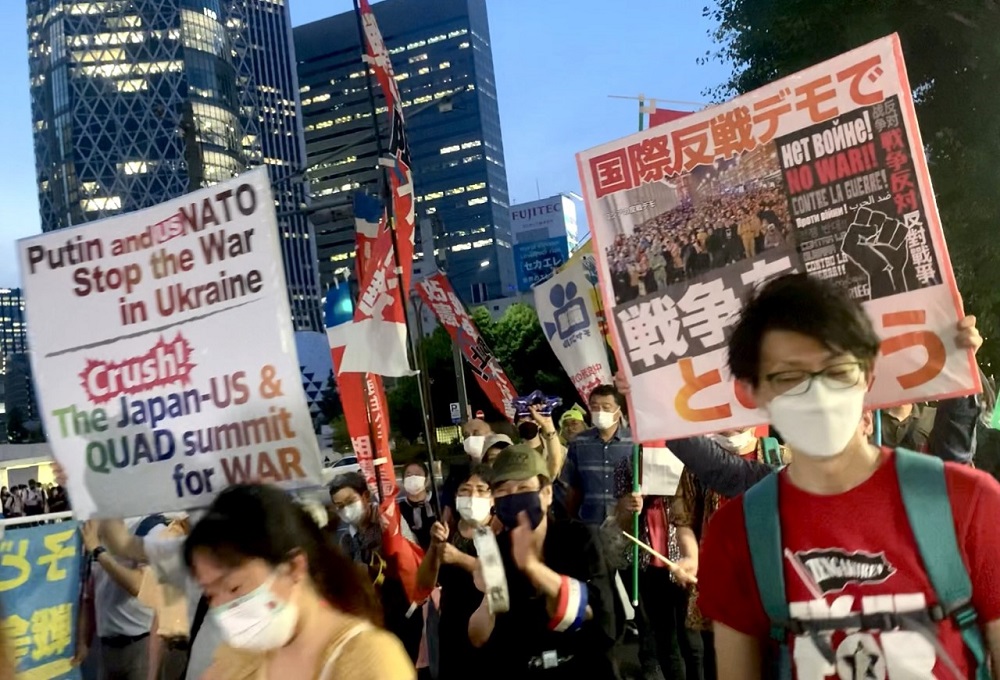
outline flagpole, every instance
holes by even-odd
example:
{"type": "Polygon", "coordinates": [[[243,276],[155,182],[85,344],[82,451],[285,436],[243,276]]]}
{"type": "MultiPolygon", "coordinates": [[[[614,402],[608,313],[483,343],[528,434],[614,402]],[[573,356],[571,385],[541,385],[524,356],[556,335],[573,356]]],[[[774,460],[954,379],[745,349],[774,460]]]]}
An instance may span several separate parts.
{"type": "MultiPolygon", "coordinates": [[[[400,260],[397,233],[393,210],[392,192],[387,169],[382,163],[384,151],[382,144],[377,114],[377,109],[372,81],[371,69],[366,58],[367,50],[359,0],[353,0],[355,9],[356,21],[365,75],[367,93],[375,138],[380,174],[380,197],[383,201],[392,242],[395,271],[400,287],[400,301],[403,306],[406,331],[409,339],[410,353],[407,364],[412,368],[417,352],[417,340],[413,334],[406,306],[409,291],[403,291],[403,270],[400,260]]],[[[432,499],[437,517],[441,519],[440,497],[435,475],[436,460],[434,455],[428,408],[430,399],[425,372],[418,370],[417,376],[426,444],[432,495],[432,499]]],[[[402,110],[402,102],[398,103],[402,110]]]]}

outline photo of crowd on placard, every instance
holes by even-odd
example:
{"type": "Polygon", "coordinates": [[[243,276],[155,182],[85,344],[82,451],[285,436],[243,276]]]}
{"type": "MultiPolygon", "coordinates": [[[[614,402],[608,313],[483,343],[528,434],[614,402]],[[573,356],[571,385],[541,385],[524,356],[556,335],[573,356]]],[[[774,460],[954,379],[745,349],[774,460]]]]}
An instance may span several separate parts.
{"type": "Polygon", "coordinates": [[[605,251],[617,305],[666,289],[670,285],[694,279],[710,271],[760,254],[767,250],[793,244],[792,224],[774,145],[770,145],[731,161],[719,161],[713,166],[699,167],[673,183],[679,199],[667,210],[636,225],[631,234],[621,233],[605,251]]]}

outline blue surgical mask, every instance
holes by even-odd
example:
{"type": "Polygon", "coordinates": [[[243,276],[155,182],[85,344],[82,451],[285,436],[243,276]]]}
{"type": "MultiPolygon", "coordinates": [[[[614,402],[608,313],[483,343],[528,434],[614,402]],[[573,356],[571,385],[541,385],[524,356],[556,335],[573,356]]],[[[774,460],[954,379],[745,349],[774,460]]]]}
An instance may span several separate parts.
{"type": "Polygon", "coordinates": [[[494,503],[496,514],[507,531],[517,527],[519,514],[523,511],[527,513],[532,530],[536,529],[540,524],[544,516],[541,505],[539,491],[528,491],[495,498],[494,503]]]}

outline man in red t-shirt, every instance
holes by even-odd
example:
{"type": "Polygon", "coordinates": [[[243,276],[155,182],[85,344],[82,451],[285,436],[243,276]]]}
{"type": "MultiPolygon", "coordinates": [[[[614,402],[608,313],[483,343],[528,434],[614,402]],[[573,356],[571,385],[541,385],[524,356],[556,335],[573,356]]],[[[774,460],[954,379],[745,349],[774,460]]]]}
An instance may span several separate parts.
{"type": "MultiPolygon", "coordinates": [[[[791,464],[779,473],[778,490],[783,575],[791,619],[821,633],[787,634],[794,678],[813,680],[832,678],[876,679],[973,677],[975,666],[952,619],[917,630],[884,629],[824,630],[814,622],[864,613],[867,621],[886,621],[885,613],[924,612],[939,601],[925,571],[901,497],[894,452],[871,446],[859,425],[880,342],[862,308],[824,281],[792,274],[769,283],[746,306],[729,342],[729,366],[735,378],[747,384],[793,453],[791,464]]],[[[749,540],[757,545],[767,537],[747,535],[743,498],[719,508],[704,537],[699,578],[701,611],[714,625],[719,680],[753,680],[762,677],[760,669],[768,655],[772,622],[765,613],[750,556],[749,540]]],[[[990,656],[1000,655],[1000,533],[995,529],[1000,512],[1000,485],[986,474],[954,464],[945,464],[944,474],[953,514],[957,544],[972,583],[972,601],[990,656]]],[[[963,345],[976,348],[981,342],[970,316],[963,345]]]]}

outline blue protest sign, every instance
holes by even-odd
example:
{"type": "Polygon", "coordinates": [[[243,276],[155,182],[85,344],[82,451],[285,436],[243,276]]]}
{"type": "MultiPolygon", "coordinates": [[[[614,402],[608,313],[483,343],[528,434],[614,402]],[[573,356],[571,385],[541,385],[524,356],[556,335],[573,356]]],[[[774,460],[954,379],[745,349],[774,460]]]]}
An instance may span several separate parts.
{"type": "Polygon", "coordinates": [[[562,236],[531,242],[514,245],[515,268],[519,292],[528,292],[534,285],[550,277],[560,265],[568,260],[568,242],[566,236],[562,236]]]}
{"type": "Polygon", "coordinates": [[[4,639],[14,654],[18,680],[78,680],[79,672],[70,665],[76,646],[76,624],[78,615],[81,574],[81,553],[78,521],[69,521],[30,527],[8,527],[0,542],[0,606],[4,639]]]}

